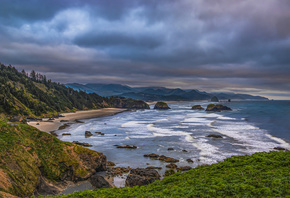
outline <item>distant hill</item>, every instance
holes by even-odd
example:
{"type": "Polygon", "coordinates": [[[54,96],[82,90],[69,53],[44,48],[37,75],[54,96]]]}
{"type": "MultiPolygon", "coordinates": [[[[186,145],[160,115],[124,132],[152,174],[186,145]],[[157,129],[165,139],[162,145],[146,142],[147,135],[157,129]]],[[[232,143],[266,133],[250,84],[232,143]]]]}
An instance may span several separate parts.
{"type": "MultiPolygon", "coordinates": [[[[103,108],[109,107],[128,108],[140,108],[142,109],[150,107],[145,102],[132,99],[128,99],[120,97],[103,97],[95,93],[95,90],[88,91],[89,87],[87,85],[80,89],[80,84],[76,85],[80,91],[75,91],[76,87],[72,88],[66,86],[46,79],[46,76],[40,74],[33,71],[28,75],[24,70],[20,72],[15,69],[14,67],[1,64],[0,69],[0,112],[10,116],[16,115],[31,116],[51,116],[56,115],[60,112],[66,112],[80,110],[103,108]]],[[[105,89],[113,89],[110,85],[105,89]]]]}
{"type": "Polygon", "coordinates": [[[75,83],[65,85],[76,90],[80,90],[85,91],[89,93],[96,93],[100,95],[105,97],[110,96],[117,96],[139,100],[150,101],[158,101],[162,100],[169,101],[180,101],[203,100],[208,100],[214,96],[216,96],[221,100],[233,99],[242,100],[268,100],[267,98],[259,96],[254,96],[247,94],[223,93],[212,93],[202,92],[198,90],[183,90],[179,88],[173,89],[162,87],[130,87],[125,85],[115,84],[84,84],[86,85],[75,83]]]}

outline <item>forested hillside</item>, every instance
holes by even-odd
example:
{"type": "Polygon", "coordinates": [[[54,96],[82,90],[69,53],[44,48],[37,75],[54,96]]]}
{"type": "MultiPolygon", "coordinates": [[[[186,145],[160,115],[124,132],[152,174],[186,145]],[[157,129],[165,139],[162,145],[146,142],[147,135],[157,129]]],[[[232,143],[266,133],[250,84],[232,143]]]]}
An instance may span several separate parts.
{"type": "Polygon", "coordinates": [[[147,104],[142,101],[131,100],[115,97],[108,98],[102,97],[93,92],[89,94],[83,91],[78,91],[47,79],[45,75],[42,75],[33,71],[28,75],[24,70],[20,72],[14,67],[1,64],[0,73],[0,113],[4,113],[8,115],[40,116],[44,115],[48,116],[55,115],[59,112],[65,112],[77,110],[94,109],[107,107],[130,108],[150,108],[147,104]],[[123,105],[116,105],[116,103],[120,104],[120,100],[123,105]]]}

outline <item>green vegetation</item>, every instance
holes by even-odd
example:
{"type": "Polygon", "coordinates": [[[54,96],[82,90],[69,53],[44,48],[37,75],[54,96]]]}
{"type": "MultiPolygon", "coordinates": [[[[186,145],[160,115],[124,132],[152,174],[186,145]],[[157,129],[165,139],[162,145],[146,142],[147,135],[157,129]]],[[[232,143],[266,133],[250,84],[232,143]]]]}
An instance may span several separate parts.
{"type": "Polygon", "coordinates": [[[87,190],[78,192],[64,196],[56,196],[59,198],[102,197],[176,197],[290,197],[290,151],[282,152],[273,151],[268,153],[265,152],[253,154],[252,156],[245,156],[231,157],[226,159],[222,162],[210,165],[203,165],[184,173],[179,173],[166,177],[162,181],[157,181],[147,186],[106,189],[100,189],[92,191],[87,190]]]}
{"type": "Polygon", "coordinates": [[[46,76],[32,71],[29,76],[24,70],[22,72],[18,72],[14,67],[1,64],[0,67],[0,112],[10,116],[16,115],[31,116],[50,116],[57,115],[58,112],[66,112],[78,110],[94,109],[108,107],[117,107],[121,108],[126,107],[137,108],[150,107],[142,101],[138,101],[131,99],[124,100],[124,98],[112,97],[108,98],[102,97],[94,93],[89,94],[83,91],[76,91],[59,83],[52,82],[51,80],[47,80],[46,76]]]}
{"type": "Polygon", "coordinates": [[[48,133],[42,132],[33,127],[24,124],[20,124],[15,126],[4,121],[0,121],[0,193],[4,192],[19,196],[29,196],[33,194],[39,182],[40,175],[50,181],[56,182],[63,181],[65,177],[78,178],[85,177],[87,174],[92,172],[92,168],[90,164],[94,164],[89,160],[102,159],[98,161],[101,161],[106,157],[102,154],[91,150],[71,143],[63,142],[48,133]]]}

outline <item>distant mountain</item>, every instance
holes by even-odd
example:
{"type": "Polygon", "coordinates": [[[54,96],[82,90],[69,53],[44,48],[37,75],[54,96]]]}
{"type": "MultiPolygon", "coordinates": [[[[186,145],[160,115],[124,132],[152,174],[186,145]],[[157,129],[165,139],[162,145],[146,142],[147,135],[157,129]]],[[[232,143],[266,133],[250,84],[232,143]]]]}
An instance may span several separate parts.
{"type": "Polygon", "coordinates": [[[169,101],[180,101],[203,100],[209,100],[211,97],[216,96],[221,100],[234,99],[245,100],[249,99],[254,100],[268,100],[267,98],[259,96],[254,96],[246,94],[224,93],[212,93],[202,92],[196,89],[192,90],[183,90],[179,88],[173,89],[162,87],[130,87],[126,85],[114,84],[84,84],[86,85],[75,83],[65,85],[76,90],[80,90],[85,91],[89,93],[93,92],[105,97],[112,96],[117,96],[139,100],[150,101],[162,101],[160,100],[169,101]]]}
{"type": "Polygon", "coordinates": [[[72,83],[70,84],[66,84],[66,86],[74,89],[75,90],[80,90],[85,91],[89,93],[96,93],[99,95],[103,96],[103,97],[120,95],[134,90],[132,88],[128,86],[117,84],[95,84],[91,83],[83,85],[84,84],[72,83]]]}

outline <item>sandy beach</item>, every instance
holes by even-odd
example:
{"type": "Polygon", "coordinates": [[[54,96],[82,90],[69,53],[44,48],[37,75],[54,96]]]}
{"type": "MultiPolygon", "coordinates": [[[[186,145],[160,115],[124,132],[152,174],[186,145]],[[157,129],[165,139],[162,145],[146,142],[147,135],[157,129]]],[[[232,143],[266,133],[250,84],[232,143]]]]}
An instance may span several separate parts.
{"type": "Polygon", "coordinates": [[[58,129],[61,125],[71,123],[75,123],[75,120],[87,119],[92,118],[114,115],[114,114],[126,111],[128,109],[112,108],[104,108],[102,109],[90,110],[82,111],[78,111],[71,113],[62,113],[61,115],[65,116],[64,117],[60,117],[53,120],[48,121],[48,117],[46,120],[44,117],[43,121],[33,121],[27,123],[32,126],[33,126],[42,131],[48,132],[53,131],[58,129]]]}

